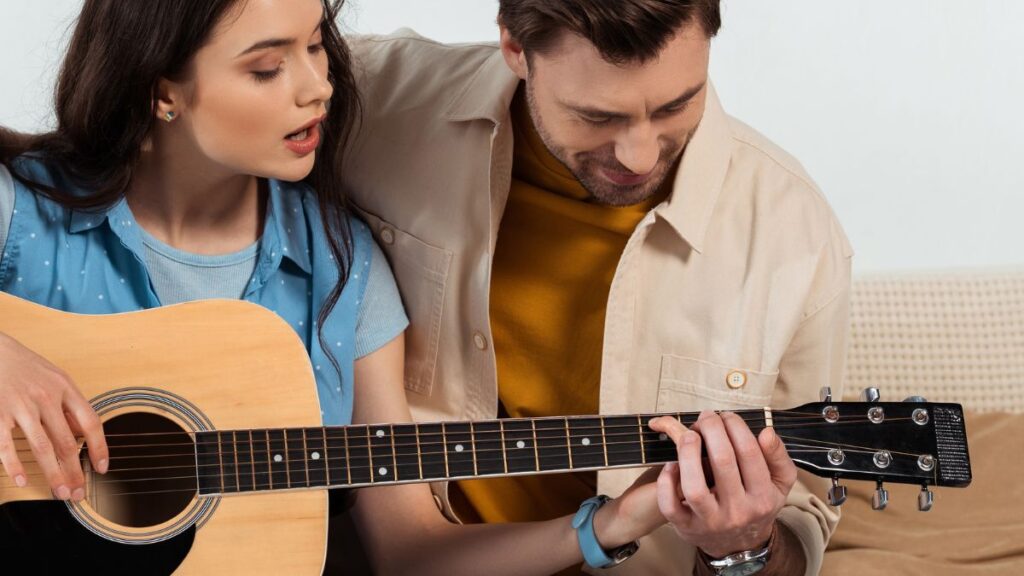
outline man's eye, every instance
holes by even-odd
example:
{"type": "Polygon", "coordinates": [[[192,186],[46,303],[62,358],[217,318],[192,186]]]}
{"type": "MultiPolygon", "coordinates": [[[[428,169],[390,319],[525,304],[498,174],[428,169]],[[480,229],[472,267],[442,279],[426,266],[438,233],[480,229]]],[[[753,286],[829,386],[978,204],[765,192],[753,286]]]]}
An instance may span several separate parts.
{"type": "Polygon", "coordinates": [[[585,115],[580,117],[589,124],[594,125],[603,125],[607,124],[611,122],[612,118],[607,116],[602,117],[598,116],[587,116],[585,115]]]}
{"type": "Polygon", "coordinates": [[[322,42],[317,44],[309,46],[307,51],[311,54],[316,54],[321,52],[325,49],[322,42]]]}

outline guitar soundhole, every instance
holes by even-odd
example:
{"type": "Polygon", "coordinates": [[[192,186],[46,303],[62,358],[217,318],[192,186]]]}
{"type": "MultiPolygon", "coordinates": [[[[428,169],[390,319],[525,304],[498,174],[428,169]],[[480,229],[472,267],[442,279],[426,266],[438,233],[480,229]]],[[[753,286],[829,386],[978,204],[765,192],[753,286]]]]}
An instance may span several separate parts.
{"type": "MultiPolygon", "coordinates": [[[[103,424],[110,453],[110,465],[106,475],[90,472],[86,498],[90,506],[102,517],[123,526],[142,528],[155,526],[170,520],[186,509],[197,493],[194,439],[175,422],[156,414],[139,412],[115,416],[103,424]]],[[[83,466],[89,466],[84,446],[81,454],[83,466]]]]}

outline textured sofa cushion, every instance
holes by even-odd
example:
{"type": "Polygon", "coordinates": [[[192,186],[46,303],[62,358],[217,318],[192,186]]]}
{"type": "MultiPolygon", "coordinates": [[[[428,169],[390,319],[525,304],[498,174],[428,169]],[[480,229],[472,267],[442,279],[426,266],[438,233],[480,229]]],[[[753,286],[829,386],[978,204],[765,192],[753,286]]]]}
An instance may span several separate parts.
{"type": "Polygon", "coordinates": [[[931,401],[959,402],[967,409],[982,412],[1002,411],[1024,413],[1024,269],[905,274],[882,274],[858,277],[854,282],[851,304],[851,334],[844,390],[848,398],[856,397],[864,387],[879,387],[883,400],[900,400],[909,395],[923,396],[931,401]]]}

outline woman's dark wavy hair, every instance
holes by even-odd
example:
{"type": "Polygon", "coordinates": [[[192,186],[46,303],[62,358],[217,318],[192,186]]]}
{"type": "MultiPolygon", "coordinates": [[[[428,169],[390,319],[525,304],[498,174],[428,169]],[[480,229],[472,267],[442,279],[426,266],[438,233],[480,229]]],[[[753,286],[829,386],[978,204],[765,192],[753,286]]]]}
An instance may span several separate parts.
{"type": "MultiPolygon", "coordinates": [[[[35,182],[24,182],[37,192],[71,209],[102,210],[118,202],[127,192],[144,143],[155,121],[154,97],[159,79],[179,77],[228,11],[245,0],[85,0],[59,74],[55,94],[56,130],[0,146],[0,162],[10,167],[13,159],[25,153],[35,154],[59,167],[72,182],[90,194],[76,195],[35,182]]],[[[323,126],[323,139],[312,171],[304,181],[315,190],[330,249],[339,268],[339,279],[318,314],[318,337],[336,370],[341,370],[324,339],[322,329],[348,278],[352,256],[352,242],[347,216],[349,211],[338,173],[344,146],[360,115],[359,98],[351,68],[351,54],[335,23],[345,0],[321,0],[324,8],[323,46],[328,59],[329,80],[335,90],[323,126]]],[[[13,168],[10,173],[24,181],[13,168]]]]}

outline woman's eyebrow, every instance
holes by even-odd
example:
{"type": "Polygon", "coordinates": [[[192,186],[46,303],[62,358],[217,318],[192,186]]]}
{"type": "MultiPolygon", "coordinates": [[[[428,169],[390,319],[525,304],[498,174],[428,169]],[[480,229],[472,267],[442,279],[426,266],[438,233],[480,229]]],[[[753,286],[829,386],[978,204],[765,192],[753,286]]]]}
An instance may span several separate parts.
{"type": "MultiPolygon", "coordinates": [[[[257,42],[237,55],[236,58],[240,57],[253,52],[266,49],[290,46],[296,42],[295,38],[272,38],[257,42]]],[[[323,23],[323,18],[316,26],[313,31],[314,35],[318,29],[319,30],[323,23]]]]}

